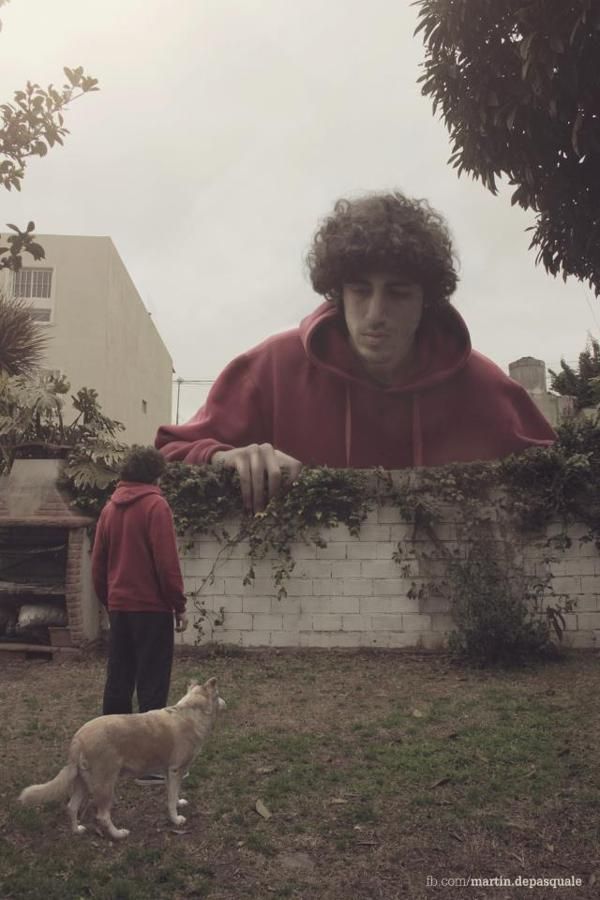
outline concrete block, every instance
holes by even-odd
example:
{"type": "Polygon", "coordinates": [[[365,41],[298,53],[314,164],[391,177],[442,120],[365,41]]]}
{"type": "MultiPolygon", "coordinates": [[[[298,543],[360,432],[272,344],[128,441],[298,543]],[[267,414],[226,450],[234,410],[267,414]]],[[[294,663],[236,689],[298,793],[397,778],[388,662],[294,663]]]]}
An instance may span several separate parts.
{"type": "Polygon", "coordinates": [[[362,541],[371,542],[390,542],[391,526],[387,525],[366,525],[361,528],[360,537],[361,543],[362,541]]]}
{"type": "Polygon", "coordinates": [[[271,597],[242,597],[242,608],[244,612],[255,614],[270,614],[271,610],[271,597]]]}
{"type": "Polygon", "coordinates": [[[253,615],[253,627],[254,631],[280,631],[283,627],[283,615],[276,615],[271,613],[265,614],[258,613],[253,615]]]}
{"type": "Polygon", "coordinates": [[[382,631],[404,631],[403,622],[403,616],[396,614],[397,615],[391,614],[381,614],[373,615],[371,619],[372,624],[371,627],[373,632],[382,631]]]}
{"type": "Polygon", "coordinates": [[[396,525],[402,523],[402,519],[398,508],[393,506],[386,505],[379,508],[378,515],[378,524],[385,524],[396,525]]]}
{"type": "Polygon", "coordinates": [[[386,648],[390,646],[390,634],[386,631],[380,631],[378,632],[372,631],[361,634],[360,646],[367,647],[386,648]]]}
{"type": "MultiPolygon", "coordinates": [[[[346,525],[339,525],[325,530],[324,539],[330,542],[350,542],[356,540],[350,533],[346,525]]],[[[363,526],[361,533],[362,538],[362,534],[363,526]]]]}
{"type": "Polygon", "coordinates": [[[380,544],[374,541],[361,541],[360,542],[356,541],[346,545],[348,559],[360,559],[373,560],[377,559],[378,548],[381,546],[386,547],[390,545],[386,544],[380,544]]]}
{"type": "Polygon", "coordinates": [[[243,631],[252,630],[253,626],[253,616],[249,613],[237,612],[239,613],[227,613],[224,619],[224,625],[223,630],[229,631],[232,630],[243,631]]]}
{"type": "Polygon", "coordinates": [[[333,646],[332,641],[332,634],[328,632],[300,632],[300,647],[312,647],[329,648],[333,646]]]}
{"type": "Polygon", "coordinates": [[[359,613],[360,603],[360,598],[355,596],[341,596],[337,597],[326,598],[325,608],[322,610],[330,613],[345,614],[355,614],[359,613]]]}
{"type": "Polygon", "coordinates": [[[243,631],[241,634],[241,644],[245,647],[266,647],[270,646],[271,640],[271,633],[267,631],[263,632],[251,631],[243,631]]]}
{"type": "Polygon", "coordinates": [[[312,614],[300,613],[283,614],[283,631],[296,632],[313,631],[312,614]]]}
{"type": "Polygon", "coordinates": [[[312,621],[314,631],[340,631],[342,628],[342,616],[340,615],[324,613],[325,614],[313,614],[312,621]]]}
{"type": "Polygon", "coordinates": [[[386,578],[398,578],[400,575],[400,566],[392,560],[379,559],[381,560],[360,561],[360,573],[363,578],[383,579],[386,578]]]}
{"type": "Polygon", "coordinates": [[[552,579],[552,587],[555,593],[571,596],[576,595],[581,593],[581,578],[574,576],[563,576],[552,579]]]}
{"type": "Polygon", "coordinates": [[[289,630],[285,630],[272,632],[270,637],[271,639],[271,646],[276,647],[300,647],[300,632],[289,630]]]}
{"type": "Polygon", "coordinates": [[[321,559],[342,560],[346,559],[346,544],[342,542],[329,542],[325,548],[316,547],[316,558],[321,559]]]}
{"type": "Polygon", "coordinates": [[[185,578],[194,577],[194,578],[209,575],[213,569],[213,560],[204,558],[203,559],[193,558],[186,558],[182,560],[182,572],[185,578]]]}
{"type": "Polygon", "coordinates": [[[600,595],[600,575],[582,575],[580,580],[581,586],[581,591],[583,594],[600,595]]]}
{"type": "Polygon", "coordinates": [[[415,613],[419,612],[419,604],[417,599],[399,595],[383,596],[378,595],[370,598],[361,598],[359,602],[360,613],[364,615],[383,614],[394,614],[398,615],[406,612],[415,613]]]}
{"type": "Polygon", "coordinates": [[[298,563],[294,571],[294,576],[298,578],[315,579],[328,578],[332,578],[332,568],[335,561],[325,560],[305,560],[298,563]]]}
{"type": "Polygon", "coordinates": [[[312,579],[312,592],[314,596],[334,596],[342,594],[343,582],[343,578],[327,578],[323,579],[312,579]]]}
{"type": "Polygon", "coordinates": [[[307,578],[291,577],[283,582],[283,587],[284,585],[288,597],[297,597],[311,595],[313,594],[313,581],[307,578]]]}
{"type": "Polygon", "coordinates": [[[425,614],[412,614],[408,613],[403,615],[403,627],[405,631],[415,631],[430,632],[432,629],[432,620],[431,615],[425,614]]]}
{"type": "Polygon", "coordinates": [[[358,614],[350,614],[348,615],[342,615],[342,627],[343,631],[361,632],[372,631],[372,621],[371,616],[366,616],[358,614]]]}
{"type": "Polygon", "coordinates": [[[371,580],[364,578],[344,578],[342,584],[342,594],[346,596],[369,596],[373,594],[373,584],[371,580]]]}
{"type": "Polygon", "coordinates": [[[397,551],[397,543],[392,541],[388,542],[382,542],[377,544],[376,557],[378,559],[387,560],[391,560],[394,555],[397,551]]]}
{"type": "Polygon", "coordinates": [[[331,564],[332,577],[337,578],[341,577],[346,579],[360,576],[362,563],[358,560],[346,560],[342,561],[332,561],[331,564]]]}
{"type": "Polygon", "coordinates": [[[577,613],[577,622],[578,630],[581,631],[600,630],[600,612],[593,612],[591,613],[577,613]]]}
{"type": "Polygon", "coordinates": [[[385,596],[389,595],[406,596],[411,587],[412,579],[397,578],[377,578],[373,580],[373,594],[378,595],[385,596]]]}

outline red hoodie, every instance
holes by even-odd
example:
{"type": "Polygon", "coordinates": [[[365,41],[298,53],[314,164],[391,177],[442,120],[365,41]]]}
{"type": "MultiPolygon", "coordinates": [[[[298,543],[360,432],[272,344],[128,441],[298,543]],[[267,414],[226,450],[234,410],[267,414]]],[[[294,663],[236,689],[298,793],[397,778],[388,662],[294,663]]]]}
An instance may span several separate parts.
{"type": "Polygon", "coordinates": [[[431,316],[424,315],[417,338],[417,360],[411,372],[389,387],[370,382],[350,346],[342,317],[331,303],[324,303],[301,323],[299,328],[272,337],[232,361],[215,382],[205,404],[186,425],[160,427],[155,444],[168,459],[207,464],[215,451],[266,442],[306,464],[361,468],[380,466],[389,469],[495,459],[535,446],[548,446],[556,436],[525,390],[487,358],[472,350],[468,330],[459,313],[451,305],[431,316]]]}
{"type": "Polygon", "coordinates": [[[165,611],[184,612],[186,604],[171,510],[159,487],[155,485],[136,482],[120,482],[101,513],[97,527],[92,556],[92,575],[95,591],[100,601],[111,611],[152,612],[165,611]]]}

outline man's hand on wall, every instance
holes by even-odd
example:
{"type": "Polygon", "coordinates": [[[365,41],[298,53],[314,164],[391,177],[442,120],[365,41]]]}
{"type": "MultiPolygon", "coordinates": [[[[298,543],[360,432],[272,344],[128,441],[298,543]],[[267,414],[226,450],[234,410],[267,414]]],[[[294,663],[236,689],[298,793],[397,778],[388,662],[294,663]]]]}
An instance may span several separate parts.
{"type": "Polygon", "coordinates": [[[302,468],[302,462],[276,449],[268,443],[250,445],[225,451],[217,451],[213,455],[210,463],[220,463],[236,469],[239,475],[243,501],[245,508],[255,513],[263,510],[268,500],[276,494],[281,487],[282,471],[286,473],[290,481],[295,480],[302,468]]]}

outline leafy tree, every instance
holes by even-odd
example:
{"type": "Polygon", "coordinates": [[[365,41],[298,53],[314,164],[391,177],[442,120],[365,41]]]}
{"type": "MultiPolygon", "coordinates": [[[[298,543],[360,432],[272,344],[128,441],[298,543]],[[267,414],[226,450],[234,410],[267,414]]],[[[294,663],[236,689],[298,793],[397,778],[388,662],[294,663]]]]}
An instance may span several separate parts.
{"type": "MultiPolygon", "coordinates": [[[[65,127],[63,113],[68,104],[86,93],[97,90],[97,80],[84,74],[82,67],[72,69],[64,68],[68,81],[59,91],[50,84],[46,91],[37,84],[28,82],[24,89],[15,92],[13,102],[0,105],[0,185],[8,190],[13,188],[20,190],[25,173],[26,161],[33,156],[45,156],[51,147],[62,143],[68,131],[65,127]]],[[[14,225],[7,225],[14,233],[7,238],[6,246],[0,246],[0,268],[20,269],[22,262],[22,253],[27,252],[36,260],[44,258],[43,248],[34,241],[34,223],[30,221],[24,232],[14,225]]]]}
{"type": "Polygon", "coordinates": [[[28,305],[20,299],[6,297],[0,293],[0,373],[5,373],[10,376],[24,375],[32,373],[40,364],[47,341],[38,324],[33,318],[28,305]]]}
{"type": "MultiPolygon", "coordinates": [[[[28,82],[24,89],[15,92],[13,102],[0,104],[0,186],[8,190],[20,190],[28,158],[35,156],[45,156],[49,148],[62,143],[68,131],[65,127],[63,113],[70,102],[89,92],[97,90],[97,80],[85,74],[82,67],[63,69],[68,81],[58,91],[52,84],[45,90],[35,83],[28,82]]],[[[39,365],[46,341],[38,326],[30,316],[27,305],[17,300],[0,296],[0,373],[10,376],[26,375],[39,365]]],[[[24,231],[12,223],[7,226],[12,232],[0,248],[0,269],[17,271],[22,267],[22,253],[28,253],[36,260],[45,258],[44,249],[35,241],[34,222],[30,221],[24,231]]],[[[9,0],[0,0],[0,7],[5,5],[9,0]]]]}
{"type": "Polygon", "coordinates": [[[573,275],[588,282],[600,295],[600,118],[597,105],[600,94],[600,4],[595,0],[418,0],[420,22],[416,30],[423,33],[426,52],[421,92],[431,97],[450,133],[453,152],[449,160],[460,176],[464,170],[496,194],[496,179],[504,174],[515,188],[511,201],[537,213],[530,248],[537,248],[537,258],[552,275],[573,275]]]}
{"type": "Polygon", "coordinates": [[[600,405],[600,342],[590,336],[585,349],[579,356],[577,370],[561,359],[561,369],[559,373],[549,370],[551,378],[551,389],[561,395],[571,396],[575,398],[575,409],[579,410],[600,405]]]}

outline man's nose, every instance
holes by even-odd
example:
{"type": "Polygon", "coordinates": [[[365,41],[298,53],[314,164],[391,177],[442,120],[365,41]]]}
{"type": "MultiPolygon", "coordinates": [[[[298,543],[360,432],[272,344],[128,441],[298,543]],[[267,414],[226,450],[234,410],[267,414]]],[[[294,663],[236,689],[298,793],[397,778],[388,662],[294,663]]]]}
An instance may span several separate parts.
{"type": "Polygon", "coordinates": [[[387,305],[388,301],[385,291],[379,290],[374,290],[370,298],[368,313],[368,318],[371,323],[385,322],[387,315],[387,305]]]}

